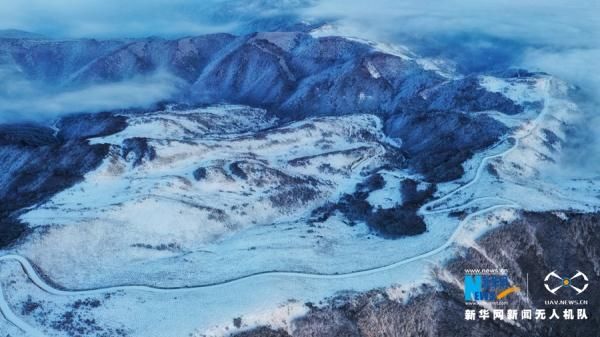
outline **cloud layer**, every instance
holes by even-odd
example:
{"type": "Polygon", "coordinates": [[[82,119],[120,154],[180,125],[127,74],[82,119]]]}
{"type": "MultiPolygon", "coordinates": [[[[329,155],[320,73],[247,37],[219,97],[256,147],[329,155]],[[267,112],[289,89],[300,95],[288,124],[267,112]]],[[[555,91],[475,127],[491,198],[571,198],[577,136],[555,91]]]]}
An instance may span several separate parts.
{"type": "Polygon", "coordinates": [[[87,37],[104,38],[162,36],[166,37],[196,35],[218,32],[233,32],[238,31],[249,22],[263,18],[293,15],[298,8],[307,6],[310,0],[205,0],[201,1],[185,0],[96,0],[82,1],[60,0],[47,1],[43,0],[21,0],[19,1],[3,1],[0,10],[0,28],[30,31],[58,38],[76,38],[87,37]]]}
{"type": "Polygon", "coordinates": [[[130,108],[140,108],[147,107],[157,102],[170,99],[178,92],[177,87],[180,81],[167,73],[159,72],[152,75],[121,82],[106,84],[99,84],[72,90],[54,92],[45,85],[26,80],[19,73],[5,66],[0,68],[0,123],[31,121],[47,121],[64,114],[84,112],[96,112],[130,108]]]}

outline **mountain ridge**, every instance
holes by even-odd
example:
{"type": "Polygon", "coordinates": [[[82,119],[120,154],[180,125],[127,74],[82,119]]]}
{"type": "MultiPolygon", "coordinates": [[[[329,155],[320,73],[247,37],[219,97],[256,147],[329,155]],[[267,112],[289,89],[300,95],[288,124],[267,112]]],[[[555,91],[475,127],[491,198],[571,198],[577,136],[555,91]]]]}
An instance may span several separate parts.
{"type": "Polygon", "coordinates": [[[129,40],[99,40],[89,39],[54,41],[42,41],[22,39],[0,39],[0,45],[4,51],[3,66],[17,66],[27,80],[52,86],[56,90],[69,90],[74,88],[122,81],[162,71],[169,73],[184,81],[177,93],[177,100],[204,104],[227,103],[242,104],[266,108],[294,118],[318,115],[336,115],[352,113],[372,113],[388,115],[405,106],[416,106],[425,110],[461,110],[469,112],[481,109],[493,109],[512,114],[523,109],[500,94],[487,92],[471,79],[447,78],[434,70],[426,69],[414,60],[383,52],[365,43],[336,36],[315,37],[306,32],[265,32],[238,36],[222,33],[175,39],[152,38],[129,40]],[[464,92],[479,96],[482,103],[477,106],[465,105],[464,92]],[[428,89],[427,98],[423,93],[428,89]]]}

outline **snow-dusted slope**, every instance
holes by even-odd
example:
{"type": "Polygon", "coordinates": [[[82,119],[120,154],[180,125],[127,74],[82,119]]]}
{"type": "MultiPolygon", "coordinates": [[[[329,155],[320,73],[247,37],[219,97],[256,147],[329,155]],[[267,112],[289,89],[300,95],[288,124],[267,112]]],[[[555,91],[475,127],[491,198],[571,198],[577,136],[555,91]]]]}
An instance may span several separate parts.
{"type": "MultiPolygon", "coordinates": [[[[583,211],[590,211],[598,208],[598,200],[594,197],[600,190],[600,186],[596,178],[585,173],[567,172],[564,168],[565,156],[563,148],[569,137],[568,133],[580,120],[584,115],[568,97],[568,88],[567,84],[555,78],[541,75],[535,78],[517,79],[503,79],[487,76],[481,78],[481,83],[491,91],[500,92],[525,106],[542,107],[541,112],[536,114],[534,109],[517,116],[508,116],[501,114],[492,114],[492,116],[515,130],[505,144],[507,150],[504,155],[492,158],[478,171],[474,171],[477,181],[437,201],[432,207],[447,207],[463,204],[467,201],[485,197],[494,197],[517,202],[525,209],[535,211],[558,209],[569,209],[583,211]]],[[[476,164],[481,156],[476,156],[472,159],[476,164]]],[[[471,179],[466,174],[465,179],[471,179]]]]}
{"type": "Polygon", "coordinates": [[[85,176],[85,181],[58,194],[46,203],[27,212],[20,218],[34,227],[48,227],[43,233],[18,250],[33,260],[57,282],[70,288],[79,288],[141,282],[163,286],[196,285],[230,279],[267,270],[353,271],[357,262],[348,260],[345,267],[339,263],[361,248],[361,239],[368,235],[367,228],[351,228],[341,222],[318,228],[307,223],[311,210],[330,200],[337,200],[342,193],[352,193],[355,185],[373,170],[390,163],[386,155],[392,147],[386,144],[379,119],[366,114],[337,118],[316,118],[273,128],[274,120],[266,116],[266,111],[241,107],[220,106],[206,109],[155,112],[129,118],[129,128],[110,136],[90,139],[91,143],[112,144],[112,148],[101,166],[85,176]],[[321,258],[332,263],[314,263],[321,258]],[[69,266],[58,261],[72,261],[69,266]],[[272,254],[281,250],[279,257],[272,254]]]}

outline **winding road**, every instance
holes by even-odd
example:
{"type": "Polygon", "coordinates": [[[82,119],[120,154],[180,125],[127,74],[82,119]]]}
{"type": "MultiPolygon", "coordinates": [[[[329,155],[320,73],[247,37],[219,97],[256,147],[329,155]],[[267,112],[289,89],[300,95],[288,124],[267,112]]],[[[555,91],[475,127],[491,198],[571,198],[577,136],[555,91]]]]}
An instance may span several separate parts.
{"type": "MultiPolygon", "coordinates": [[[[502,152],[483,157],[473,178],[468,182],[443,196],[425,204],[420,208],[419,213],[423,215],[450,212],[464,207],[479,200],[492,199],[502,200],[504,203],[491,206],[471,213],[460,222],[451,235],[442,245],[432,250],[387,265],[344,273],[333,274],[302,272],[276,271],[267,271],[251,274],[220,282],[188,287],[165,288],[142,285],[127,285],[81,290],[62,290],[54,288],[41,278],[29,260],[22,256],[11,254],[0,256],[0,261],[11,261],[19,263],[31,281],[38,287],[49,294],[57,296],[89,295],[119,291],[129,291],[133,290],[160,293],[188,292],[197,289],[222,287],[250,279],[273,276],[283,276],[301,278],[324,279],[337,279],[372,274],[388,270],[422,259],[433,256],[447,249],[453,244],[465,223],[469,222],[472,218],[497,209],[508,208],[519,209],[520,205],[513,201],[495,197],[483,197],[474,199],[462,205],[443,209],[433,209],[433,205],[439,205],[453,196],[475,184],[480,178],[485,167],[489,160],[506,155],[518,147],[521,139],[529,136],[543,117],[547,112],[546,103],[541,113],[533,120],[532,128],[521,137],[513,137],[514,145],[502,152]]],[[[46,335],[32,327],[11,311],[0,284],[0,312],[6,320],[23,331],[28,336],[43,337],[46,335]]]]}

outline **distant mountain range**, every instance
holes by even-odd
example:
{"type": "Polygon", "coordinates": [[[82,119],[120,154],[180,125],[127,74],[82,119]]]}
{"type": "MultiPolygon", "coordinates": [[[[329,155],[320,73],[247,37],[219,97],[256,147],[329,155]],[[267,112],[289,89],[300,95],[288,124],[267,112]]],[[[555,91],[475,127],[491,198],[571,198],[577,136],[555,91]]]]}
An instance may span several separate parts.
{"type": "Polygon", "coordinates": [[[520,108],[500,94],[486,92],[471,78],[450,78],[431,65],[415,57],[384,49],[368,43],[335,36],[316,37],[305,32],[270,32],[236,36],[228,34],[216,34],[170,40],[155,38],[128,40],[44,40],[28,33],[14,31],[9,38],[0,38],[2,64],[15,66],[30,80],[49,84],[55,89],[67,90],[95,84],[121,81],[162,71],[172,74],[183,80],[178,100],[207,104],[224,102],[245,104],[268,108],[279,113],[292,116],[335,115],[363,112],[384,115],[407,109],[477,111],[494,109],[508,113],[520,112],[520,108]]]}

